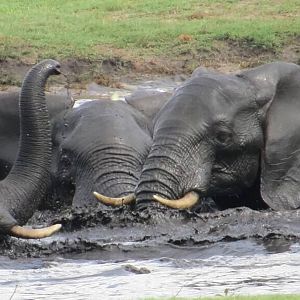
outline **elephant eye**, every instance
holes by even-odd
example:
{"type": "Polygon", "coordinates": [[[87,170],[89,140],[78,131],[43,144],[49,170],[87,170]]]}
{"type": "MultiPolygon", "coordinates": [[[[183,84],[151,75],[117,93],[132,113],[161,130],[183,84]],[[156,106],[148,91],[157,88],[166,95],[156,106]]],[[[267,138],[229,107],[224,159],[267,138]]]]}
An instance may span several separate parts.
{"type": "Polygon", "coordinates": [[[227,145],[231,143],[232,139],[232,133],[228,130],[218,130],[216,133],[215,137],[217,142],[222,145],[227,145]]]}

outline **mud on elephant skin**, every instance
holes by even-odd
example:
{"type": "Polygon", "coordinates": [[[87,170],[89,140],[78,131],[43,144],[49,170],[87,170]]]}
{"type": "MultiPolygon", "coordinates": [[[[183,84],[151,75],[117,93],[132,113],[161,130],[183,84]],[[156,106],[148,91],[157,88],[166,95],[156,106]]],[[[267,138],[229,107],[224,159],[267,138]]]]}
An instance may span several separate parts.
{"type": "Polygon", "coordinates": [[[159,112],[155,120],[152,145],[144,166],[136,192],[138,206],[142,207],[146,203],[155,199],[173,207],[188,208],[203,197],[212,197],[220,208],[225,208],[244,205],[254,208],[263,208],[268,206],[275,210],[296,209],[300,207],[299,185],[300,181],[299,153],[300,137],[299,133],[300,125],[300,66],[291,63],[275,62],[234,74],[226,75],[200,68],[195,71],[189,80],[176,90],[173,96],[159,112]]]}
{"type": "Polygon", "coordinates": [[[125,201],[131,201],[145,160],[152,142],[152,120],[155,114],[170,97],[169,93],[138,91],[125,101],[99,100],[90,101],[68,111],[61,122],[56,122],[53,128],[52,138],[56,153],[54,153],[57,168],[52,168],[55,180],[51,194],[63,205],[71,205],[78,207],[89,205],[95,205],[97,201],[93,193],[97,192],[97,197],[107,204],[121,205],[125,201]]]}
{"type": "Polygon", "coordinates": [[[44,93],[46,82],[49,76],[60,74],[60,67],[59,63],[53,60],[45,60],[35,66],[27,73],[22,86],[19,102],[20,110],[20,139],[17,157],[10,172],[0,183],[0,233],[7,234],[25,238],[39,238],[50,235],[59,229],[61,225],[53,226],[47,229],[29,229],[18,226],[25,224],[37,209],[48,188],[50,181],[51,149],[52,151],[49,116],[44,93]]]}

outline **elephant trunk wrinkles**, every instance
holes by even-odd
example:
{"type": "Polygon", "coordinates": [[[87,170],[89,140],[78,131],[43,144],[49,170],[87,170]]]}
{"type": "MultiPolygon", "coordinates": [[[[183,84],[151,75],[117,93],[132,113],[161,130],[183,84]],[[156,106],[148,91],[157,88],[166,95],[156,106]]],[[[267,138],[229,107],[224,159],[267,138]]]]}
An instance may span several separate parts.
{"type": "Polygon", "coordinates": [[[181,197],[181,169],[176,163],[176,158],[173,158],[164,154],[159,154],[155,151],[151,151],[145,163],[136,191],[137,203],[143,203],[148,202],[153,200],[153,196],[157,195],[168,199],[181,197]]]}
{"type": "MultiPolygon", "coordinates": [[[[0,194],[2,207],[7,210],[15,220],[10,222],[22,224],[26,223],[38,206],[45,193],[50,181],[51,147],[50,124],[48,111],[46,105],[44,90],[47,79],[50,75],[59,74],[59,64],[55,61],[46,59],[31,69],[26,76],[23,82],[19,105],[20,115],[20,134],[19,151],[14,166],[6,178],[0,184],[0,194]]],[[[15,224],[7,224],[9,227],[15,224]]]]}
{"type": "Polygon", "coordinates": [[[155,137],[154,142],[145,163],[136,192],[137,200],[137,205],[147,202],[152,201],[154,195],[167,199],[178,199],[184,197],[188,193],[192,191],[205,190],[208,182],[210,169],[206,162],[210,153],[205,150],[204,144],[197,141],[190,135],[186,134],[184,135],[178,131],[160,134],[155,137]]]}
{"type": "Polygon", "coordinates": [[[141,172],[142,166],[145,156],[140,154],[133,149],[123,146],[106,145],[97,150],[101,155],[94,155],[87,157],[80,157],[76,176],[76,192],[73,203],[76,206],[83,202],[84,198],[84,204],[94,204],[97,203],[93,194],[94,191],[109,197],[122,197],[127,195],[133,193],[137,185],[139,176],[141,172]]]}

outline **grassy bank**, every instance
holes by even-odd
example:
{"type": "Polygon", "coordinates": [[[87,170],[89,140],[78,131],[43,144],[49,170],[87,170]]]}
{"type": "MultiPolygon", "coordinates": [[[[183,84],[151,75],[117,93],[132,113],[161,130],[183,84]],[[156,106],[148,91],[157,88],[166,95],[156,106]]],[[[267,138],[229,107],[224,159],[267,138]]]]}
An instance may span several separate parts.
{"type": "Polygon", "coordinates": [[[280,1],[266,0],[241,1],[237,0],[166,0],[162,1],[154,0],[111,0],[61,1],[55,0],[35,1],[25,0],[7,1],[1,0],[0,5],[0,58],[4,59],[8,57],[53,57],[60,58],[73,57],[96,58],[109,56],[115,52],[132,57],[143,57],[168,55],[179,55],[186,52],[209,50],[214,46],[214,41],[222,40],[241,41],[246,43],[248,47],[258,47],[276,50],[289,40],[299,34],[300,22],[299,13],[300,9],[299,0],[280,1]]]}
{"type": "Polygon", "coordinates": [[[29,66],[44,58],[54,58],[60,60],[70,74],[72,82],[84,82],[92,80],[106,85],[117,84],[120,74],[159,73],[168,74],[189,73],[200,65],[219,69],[225,72],[254,66],[277,59],[298,63],[300,62],[300,5],[298,0],[254,0],[250,1],[228,0],[143,0],[69,0],[65,1],[53,0],[34,1],[28,0],[20,0],[10,1],[0,0],[0,86],[19,85],[29,66]]]}

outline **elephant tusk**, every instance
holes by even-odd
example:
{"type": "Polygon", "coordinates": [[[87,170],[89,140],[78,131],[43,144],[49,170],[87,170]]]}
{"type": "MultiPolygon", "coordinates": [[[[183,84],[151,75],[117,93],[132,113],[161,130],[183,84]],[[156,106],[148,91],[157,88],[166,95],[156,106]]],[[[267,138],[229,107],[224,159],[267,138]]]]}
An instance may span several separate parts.
{"type": "Polygon", "coordinates": [[[128,205],[134,202],[136,198],[134,193],[128,195],[123,197],[117,198],[108,197],[103,195],[96,192],[93,192],[93,195],[102,203],[109,206],[119,206],[128,205]]]}
{"type": "Polygon", "coordinates": [[[199,200],[199,195],[195,192],[192,191],[188,193],[185,196],[180,199],[166,199],[160,196],[156,195],[153,196],[153,199],[166,206],[171,208],[178,209],[188,209],[195,205],[199,200]]]}
{"type": "Polygon", "coordinates": [[[16,225],[11,228],[9,232],[10,235],[15,237],[27,239],[38,239],[48,237],[52,235],[61,229],[62,225],[60,224],[56,224],[45,228],[37,229],[27,228],[16,225]]]}

